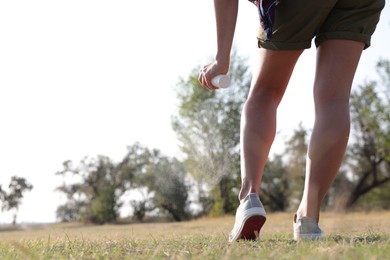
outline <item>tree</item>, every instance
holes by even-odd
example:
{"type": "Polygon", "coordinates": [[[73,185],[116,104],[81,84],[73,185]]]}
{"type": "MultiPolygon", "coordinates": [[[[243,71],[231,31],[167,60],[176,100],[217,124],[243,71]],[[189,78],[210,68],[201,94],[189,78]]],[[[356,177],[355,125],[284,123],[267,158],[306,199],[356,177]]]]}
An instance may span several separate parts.
{"type": "Polygon", "coordinates": [[[114,163],[107,157],[101,155],[96,158],[85,157],[76,168],[73,168],[71,162],[65,162],[63,171],[56,173],[62,175],[71,174],[75,177],[81,178],[82,182],[74,183],[69,185],[64,184],[56,189],[68,195],[68,202],[57,210],[57,214],[71,213],[64,216],[58,216],[63,221],[68,221],[76,217],[80,217],[84,220],[90,221],[94,223],[102,223],[115,221],[118,215],[118,209],[120,206],[114,190],[119,189],[119,180],[117,177],[114,163]]]}
{"type": "Polygon", "coordinates": [[[287,176],[289,184],[289,206],[293,208],[297,208],[302,197],[305,179],[306,164],[308,145],[307,137],[308,131],[300,124],[286,144],[286,150],[285,154],[288,154],[287,165],[287,176]]]}
{"type": "Polygon", "coordinates": [[[157,209],[172,216],[174,220],[179,221],[187,219],[191,217],[188,200],[188,187],[183,166],[177,159],[166,157],[157,150],[151,150],[138,144],[129,147],[126,155],[118,164],[105,156],[97,156],[96,158],[86,157],[75,168],[70,160],[63,163],[63,170],[56,174],[63,176],[69,176],[73,177],[73,183],[65,183],[56,190],[66,194],[68,201],[57,209],[57,217],[62,221],[87,221],[100,224],[108,222],[116,222],[123,203],[121,199],[125,192],[131,189],[142,189],[151,194],[147,199],[137,200],[132,199],[128,202],[133,208],[134,216],[137,220],[142,221],[147,212],[157,209]]]}
{"type": "Polygon", "coordinates": [[[162,212],[166,212],[176,221],[188,220],[191,216],[190,206],[188,197],[189,195],[189,186],[186,180],[186,174],[182,163],[176,159],[163,156],[157,149],[152,152],[151,163],[146,168],[145,172],[140,174],[138,178],[138,185],[147,187],[149,192],[153,194],[151,201],[154,206],[149,206],[149,210],[159,208],[162,212]]]}
{"type": "Polygon", "coordinates": [[[236,53],[233,53],[230,67],[232,82],[231,86],[227,89],[215,91],[208,91],[202,88],[197,79],[199,69],[194,69],[188,79],[181,79],[177,86],[177,92],[179,103],[178,114],[173,117],[172,122],[173,128],[181,143],[180,147],[185,156],[184,163],[187,171],[198,181],[201,194],[213,195],[213,205],[223,204],[219,214],[234,212],[237,206],[237,194],[240,181],[239,128],[242,107],[246,99],[251,80],[248,67],[245,59],[238,57],[236,53]]]}
{"type": "Polygon", "coordinates": [[[295,129],[292,135],[285,144],[285,151],[281,154],[277,154],[268,160],[264,171],[261,188],[261,194],[263,202],[270,211],[284,211],[292,208],[296,209],[302,196],[304,184],[307,149],[307,130],[300,124],[297,129],[295,129]]]}
{"type": "Polygon", "coordinates": [[[115,222],[119,215],[119,210],[122,205],[120,198],[126,190],[131,187],[133,178],[138,172],[142,172],[149,159],[149,151],[138,144],[128,147],[128,152],[121,162],[116,163],[106,156],[97,156],[97,158],[85,157],[76,168],[70,160],[63,163],[63,170],[55,174],[62,176],[70,176],[74,179],[73,183],[65,183],[56,190],[66,194],[68,201],[57,209],[57,217],[62,221],[73,221],[84,220],[100,224],[108,222],[115,222]]]}
{"type": "Polygon", "coordinates": [[[350,170],[351,192],[347,199],[345,206],[348,208],[352,207],[362,196],[384,185],[390,181],[390,81],[390,61],[386,60],[380,60],[377,65],[377,71],[381,78],[382,84],[372,81],[359,86],[353,93],[351,97],[351,112],[354,137],[353,142],[348,152],[350,170]]]}
{"type": "Polygon", "coordinates": [[[155,209],[148,206],[149,202],[149,200],[144,199],[142,200],[131,200],[130,203],[133,209],[133,218],[134,218],[139,221],[142,222],[147,212],[153,210],[151,209],[155,209]]]}
{"type": "Polygon", "coordinates": [[[85,214],[84,212],[87,206],[87,202],[86,201],[78,200],[71,198],[63,205],[58,206],[56,213],[57,218],[62,222],[67,222],[78,221],[82,220],[85,214]]]}
{"type": "Polygon", "coordinates": [[[33,189],[33,185],[28,182],[25,178],[21,177],[13,176],[12,178],[11,176],[11,181],[8,187],[9,188],[8,192],[3,191],[0,186],[0,188],[1,198],[3,203],[2,207],[2,211],[7,211],[14,210],[13,219],[13,225],[15,225],[19,208],[22,202],[22,200],[26,191],[30,191],[33,189]]]}
{"type": "Polygon", "coordinates": [[[268,211],[285,211],[289,205],[290,184],[287,173],[287,168],[284,163],[282,155],[275,155],[274,158],[268,160],[264,170],[261,187],[261,198],[264,205],[268,211]]]}

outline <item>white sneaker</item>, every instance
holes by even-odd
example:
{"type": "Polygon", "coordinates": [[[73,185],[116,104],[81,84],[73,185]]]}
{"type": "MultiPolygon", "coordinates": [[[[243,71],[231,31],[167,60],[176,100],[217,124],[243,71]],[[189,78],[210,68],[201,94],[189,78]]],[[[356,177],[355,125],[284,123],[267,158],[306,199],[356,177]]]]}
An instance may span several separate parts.
{"type": "Polygon", "coordinates": [[[323,231],[319,228],[318,223],[314,220],[308,217],[303,217],[299,219],[297,219],[297,215],[295,213],[294,218],[293,224],[294,234],[294,240],[298,241],[299,240],[314,240],[321,239],[323,235],[323,231]]]}
{"type": "Polygon", "coordinates": [[[266,220],[266,213],[262,204],[257,194],[251,193],[242,200],[236,212],[235,221],[234,226],[229,235],[229,242],[233,242],[240,239],[255,240],[259,237],[260,231],[266,220]]]}

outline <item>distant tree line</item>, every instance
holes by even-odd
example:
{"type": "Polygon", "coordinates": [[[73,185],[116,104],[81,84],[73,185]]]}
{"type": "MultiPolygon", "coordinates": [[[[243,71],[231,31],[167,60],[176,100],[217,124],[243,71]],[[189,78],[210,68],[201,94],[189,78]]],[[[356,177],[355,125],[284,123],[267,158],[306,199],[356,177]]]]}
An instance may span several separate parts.
{"type": "MultiPolygon", "coordinates": [[[[133,212],[132,217],[138,221],[143,221],[148,214],[167,217],[175,221],[180,221],[203,216],[217,216],[225,214],[233,214],[238,204],[238,193],[240,185],[239,127],[241,110],[249,90],[251,78],[246,60],[234,53],[231,64],[232,86],[224,91],[207,91],[201,88],[197,79],[198,69],[194,69],[187,79],[180,79],[176,88],[179,104],[178,111],[172,118],[172,126],[178,137],[183,158],[174,158],[163,155],[160,151],[147,148],[137,143],[128,147],[127,153],[120,162],[115,162],[107,156],[86,157],[76,165],[71,161],[65,161],[61,170],[57,175],[66,177],[64,183],[56,189],[66,195],[67,201],[57,209],[57,218],[62,221],[87,221],[95,223],[117,222],[122,206],[130,206],[133,212]],[[137,198],[125,196],[130,191],[136,191],[140,194],[137,198]]],[[[341,169],[331,189],[328,193],[323,208],[341,210],[362,209],[389,209],[390,187],[390,68],[388,60],[379,60],[377,67],[380,81],[371,81],[357,87],[351,95],[351,115],[353,129],[348,150],[341,169]]],[[[270,158],[266,166],[260,195],[268,211],[295,210],[302,196],[309,129],[299,125],[285,145],[285,151],[270,158]]]]}
{"type": "Polygon", "coordinates": [[[187,201],[189,189],[185,179],[186,175],[183,166],[177,159],[166,157],[156,150],[150,150],[138,144],[128,147],[128,151],[122,161],[115,163],[110,158],[103,156],[92,158],[86,157],[75,167],[71,161],[63,162],[63,170],[56,173],[57,175],[70,176],[76,181],[72,183],[65,183],[56,189],[67,196],[67,201],[64,205],[58,206],[57,215],[61,221],[77,221],[82,220],[96,223],[117,222],[119,215],[119,211],[123,204],[121,197],[130,189],[146,189],[147,193],[152,194],[152,198],[147,200],[130,200],[126,202],[133,206],[134,215],[138,220],[142,220],[148,211],[157,210],[169,214],[176,222],[190,218],[189,206],[187,201]]]}

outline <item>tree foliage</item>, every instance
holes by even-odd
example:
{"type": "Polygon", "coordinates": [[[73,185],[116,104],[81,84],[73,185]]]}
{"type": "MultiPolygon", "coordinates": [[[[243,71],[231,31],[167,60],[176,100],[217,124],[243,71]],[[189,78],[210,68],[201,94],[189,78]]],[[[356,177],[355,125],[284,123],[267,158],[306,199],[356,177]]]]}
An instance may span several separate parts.
{"type": "Polygon", "coordinates": [[[148,207],[156,210],[156,208],[163,212],[165,212],[169,215],[176,221],[186,220],[191,218],[191,211],[189,205],[189,192],[190,188],[187,183],[186,174],[182,163],[176,159],[163,156],[159,151],[155,150],[152,154],[152,161],[146,168],[145,172],[138,176],[138,185],[146,187],[153,195],[151,201],[152,206],[148,207]]]}
{"type": "Polygon", "coordinates": [[[346,207],[348,208],[354,205],[360,197],[384,185],[390,181],[390,93],[390,61],[381,59],[376,67],[381,79],[380,83],[373,81],[361,85],[353,92],[351,100],[351,107],[352,123],[354,131],[353,142],[349,150],[349,163],[351,170],[351,192],[346,201],[346,207]]]}
{"type": "Polygon", "coordinates": [[[75,167],[71,161],[63,162],[63,170],[56,174],[72,179],[72,183],[64,183],[56,189],[67,196],[67,202],[57,208],[57,217],[62,221],[87,221],[100,224],[108,222],[116,222],[120,214],[120,210],[123,205],[122,197],[128,190],[143,189],[152,195],[145,198],[131,199],[127,202],[133,207],[134,217],[141,222],[147,213],[157,209],[162,214],[170,215],[177,222],[191,217],[188,200],[188,192],[189,188],[186,181],[186,174],[182,165],[178,160],[162,155],[160,151],[148,149],[138,144],[129,147],[126,156],[118,163],[105,156],[97,156],[96,158],[86,157],[75,167]]]}
{"type": "Polygon", "coordinates": [[[268,160],[267,164],[266,164],[262,180],[261,189],[261,199],[268,212],[269,211],[284,211],[288,208],[289,204],[290,184],[287,173],[287,168],[283,160],[283,155],[275,155],[272,159],[268,160]]]}
{"type": "Polygon", "coordinates": [[[12,176],[11,179],[10,183],[8,187],[8,192],[4,191],[0,185],[0,197],[2,201],[2,211],[7,211],[14,210],[13,219],[13,224],[16,224],[17,214],[18,214],[19,206],[21,205],[24,194],[26,191],[30,191],[33,189],[33,185],[28,182],[25,178],[16,176],[12,176]]]}
{"type": "Polygon", "coordinates": [[[305,171],[307,148],[307,130],[300,124],[297,129],[294,130],[292,136],[285,142],[285,151],[281,154],[275,154],[275,156],[267,161],[264,172],[261,188],[263,202],[270,211],[283,211],[297,208],[299,202],[301,198],[304,185],[305,171]]]}
{"type": "Polygon", "coordinates": [[[56,173],[57,175],[66,176],[71,176],[75,181],[72,183],[65,183],[56,189],[58,191],[64,193],[68,199],[66,203],[57,209],[57,217],[62,221],[74,221],[83,220],[95,223],[115,222],[119,215],[119,210],[122,205],[119,198],[133,185],[132,181],[137,173],[141,172],[149,162],[148,150],[138,144],[128,147],[128,152],[121,162],[116,163],[106,156],[97,156],[96,158],[86,157],[75,168],[70,160],[63,163],[63,170],[56,173]]]}

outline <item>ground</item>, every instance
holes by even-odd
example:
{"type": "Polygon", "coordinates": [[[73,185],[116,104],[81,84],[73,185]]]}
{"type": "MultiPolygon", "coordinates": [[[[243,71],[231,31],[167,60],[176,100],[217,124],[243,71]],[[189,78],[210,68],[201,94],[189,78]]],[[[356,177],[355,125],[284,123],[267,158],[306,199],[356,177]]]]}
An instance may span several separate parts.
{"type": "Polygon", "coordinates": [[[231,244],[226,240],[235,218],[231,216],[219,218],[207,218],[186,222],[133,224],[119,225],[104,225],[98,226],[75,223],[26,226],[16,229],[3,226],[0,230],[0,259],[82,259],[86,258],[91,259],[191,259],[272,259],[390,259],[390,211],[385,212],[355,213],[342,214],[326,213],[321,214],[320,226],[325,232],[325,240],[313,242],[294,242],[292,234],[292,213],[279,213],[269,214],[265,225],[262,230],[260,240],[240,242],[231,244]]]}

